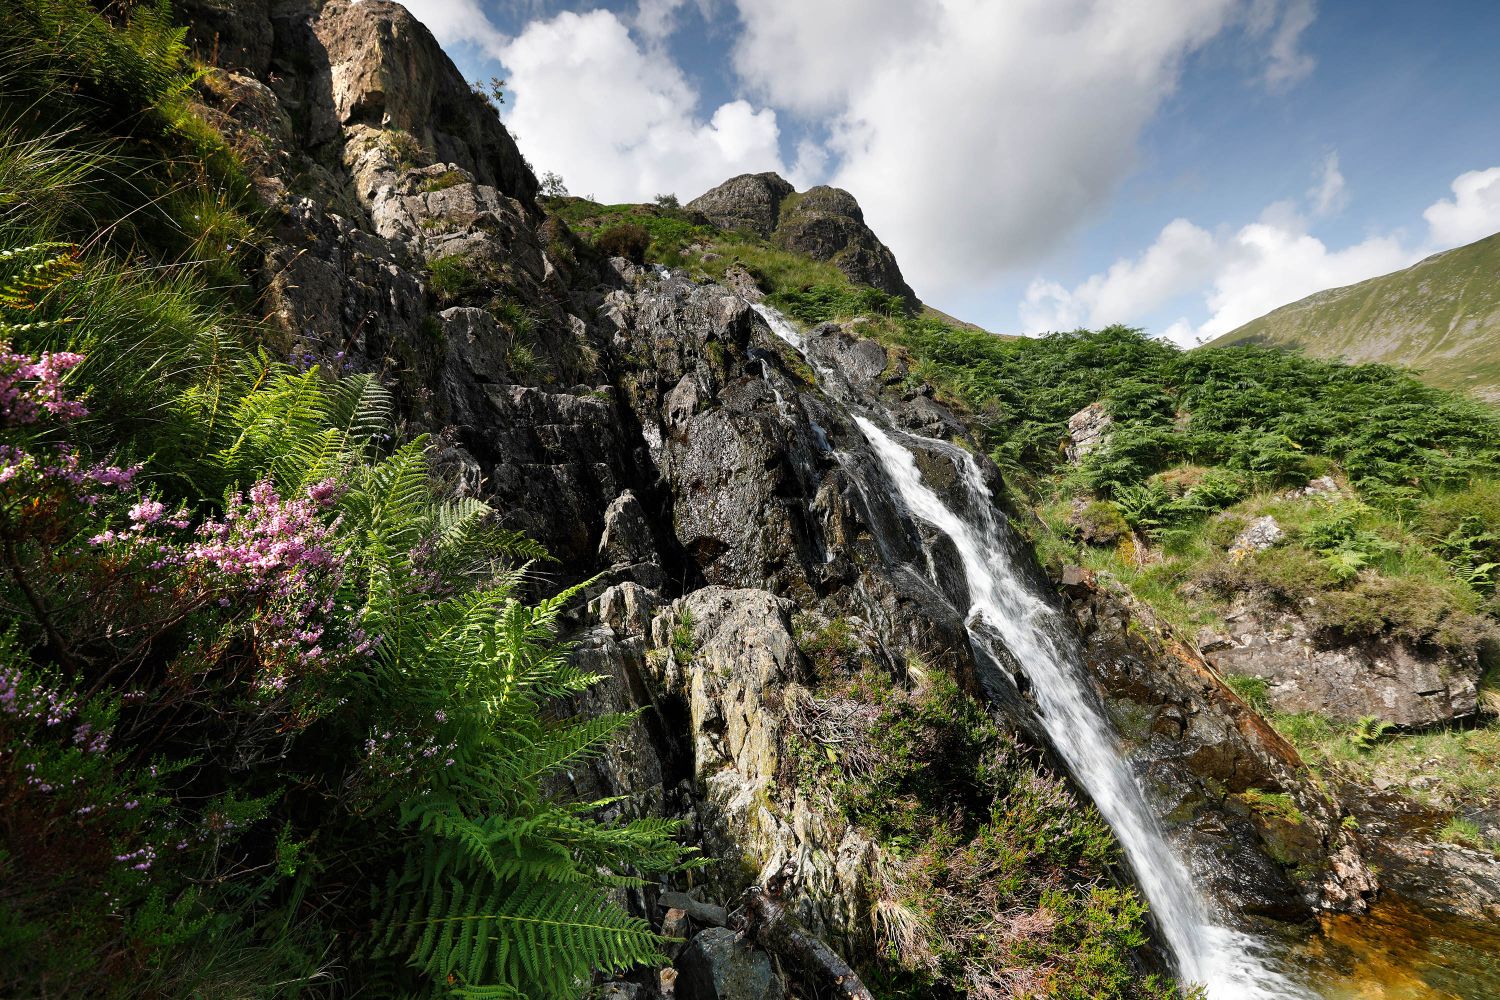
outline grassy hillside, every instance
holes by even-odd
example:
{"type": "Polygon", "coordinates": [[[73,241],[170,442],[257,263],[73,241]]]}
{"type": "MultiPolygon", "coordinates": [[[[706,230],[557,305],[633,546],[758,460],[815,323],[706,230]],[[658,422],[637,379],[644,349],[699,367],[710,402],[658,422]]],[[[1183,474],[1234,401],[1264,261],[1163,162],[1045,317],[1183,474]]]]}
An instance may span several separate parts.
{"type": "Polygon", "coordinates": [[[1429,257],[1410,268],[1342,288],[1330,289],[1277,309],[1208,344],[1209,348],[1245,343],[1297,348],[1314,357],[1403,365],[1418,370],[1425,381],[1444,388],[1466,390],[1487,401],[1500,403],[1500,237],[1499,233],[1469,245],[1429,257]]]}

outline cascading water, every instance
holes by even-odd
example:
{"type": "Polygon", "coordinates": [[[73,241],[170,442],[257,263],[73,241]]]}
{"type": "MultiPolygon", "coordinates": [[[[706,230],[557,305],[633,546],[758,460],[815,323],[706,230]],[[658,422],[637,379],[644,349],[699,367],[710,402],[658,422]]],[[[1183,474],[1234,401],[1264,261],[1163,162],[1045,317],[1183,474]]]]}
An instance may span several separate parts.
{"type": "MultiPolygon", "coordinates": [[[[1016,569],[978,463],[965,451],[945,442],[918,438],[923,447],[942,450],[957,462],[971,517],[960,516],[923,482],[912,452],[868,417],[850,412],[908,511],[949,538],[959,554],[970,594],[970,640],[984,648],[998,639],[1024,669],[1036,697],[1039,719],[1056,748],[1116,834],[1186,982],[1203,984],[1210,1000],[1303,1000],[1311,995],[1278,972],[1259,954],[1255,939],[1214,922],[1187,869],[1167,841],[1086,678],[1082,657],[1053,607],[1016,569]]],[[[776,334],[800,351],[806,349],[800,333],[782,314],[760,304],[757,310],[776,334]]]]}
{"type": "MultiPolygon", "coordinates": [[[[969,617],[979,616],[1024,668],[1036,697],[1039,718],[1056,748],[1116,834],[1186,981],[1203,983],[1211,1000],[1249,1000],[1253,998],[1300,998],[1308,995],[1256,957],[1254,940],[1213,922],[1183,863],[1171,849],[1122,753],[1112,730],[1085,681],[1082,660],[1050,607],[1015,570],[978,465],[968,452],[934,441],[925,444],[950,451],[962,470],[962,483],[979,524],[958,516],[922,481],[913,454],[868,418],[854,417],[909,511],[947,536],[958,550],[973,603],[969,617]]],[[[970,629],[975,642],[989,642],[986,632],[970,629]]]]}

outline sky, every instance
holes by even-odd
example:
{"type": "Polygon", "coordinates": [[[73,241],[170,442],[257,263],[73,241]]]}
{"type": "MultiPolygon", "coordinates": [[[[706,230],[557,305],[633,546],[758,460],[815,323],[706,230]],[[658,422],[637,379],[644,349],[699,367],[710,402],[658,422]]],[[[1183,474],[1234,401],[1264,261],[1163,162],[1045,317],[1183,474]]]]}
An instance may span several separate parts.
{"type": "Polygon", "coordinates": [[[1032,334],[1125,322],[1186,345],[1222,334],[1286,302],[1407,266],[1424,256],[1500,232],[1500,4],[1493,0],[580,0],[404,0],[471,79],[506,78],[504,120],[537,170],[557,172],[571,192],[609,202],[642,201],[671,192],[685,202],[735,174],[775,169],[799,187],[831,183],[853,193],[923,301],[996,332],[1032,334]]]}

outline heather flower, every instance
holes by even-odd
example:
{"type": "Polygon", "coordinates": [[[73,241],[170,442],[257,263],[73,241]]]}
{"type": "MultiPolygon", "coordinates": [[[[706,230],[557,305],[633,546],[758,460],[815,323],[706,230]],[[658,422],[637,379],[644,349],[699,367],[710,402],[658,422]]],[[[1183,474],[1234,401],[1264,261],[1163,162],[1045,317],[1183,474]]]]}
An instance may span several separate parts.
{"type": "Polygon", "coordinates": [[[130,508],[128,515],[131,521],[139,526],[150,525],[160,520],[165,515],[165,506],[157,500],[143,499],[130,508]]]}
{"type": "Polygon", "coordinates": [[[60,380],[63,374],[84,361],[84,355],[68,352],[44,353],[36,357],[10,352],[8,343],[0,342],[0,425],[23,426],[37,422],[44,412],[59,420],[66,420],[87,415],[87,409],[81,402],[68,399],[60,380]]]}

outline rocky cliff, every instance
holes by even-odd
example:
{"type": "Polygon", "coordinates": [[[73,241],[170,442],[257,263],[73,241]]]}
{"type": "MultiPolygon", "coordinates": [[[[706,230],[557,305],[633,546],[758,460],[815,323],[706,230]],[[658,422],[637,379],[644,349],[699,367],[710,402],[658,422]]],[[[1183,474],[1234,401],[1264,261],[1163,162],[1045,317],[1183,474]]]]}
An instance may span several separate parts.
{"type": "MultiPolygon", "coordinates": [[[[184,5],[198,50],[219,63],[203,84],[204,104],[244,151],[272,221],[254,280],[283,351],[311,363],[379,371],[398,387],[409,426],[436,434],[434,460],[457,492],[483,496],[556,557],[537,574],[538,589],[598,577],[575,617],[576,657],[604,678],[583,707],[641,710],[630,739],[573,782],[579,795],[618,798],[607,808],[676,816],[711,864],[679,885],[633,890],[633,904],[674,933],[698,932],[673,969],[616,987],[625,996],[672,988],[688,998],[812,995],[842,955],[859,966],[888,959],[939,995],[1028,989],[1066,965],[1056,900],[1133,884],[1119,853],[1062,831],[1005,894],[891,829],[932,833],[928,823],[881,817],[847,787],[858,775],[894,773],[881,728],[895,719],[940,747],[952,743],[930,706],[982,705],[966,746],[984,747],[983,789],[957,780],[912,791],[911,808],[955,817],[949,854],[970,850],[1006,811],[1036,800],[1045,817],[1092,814],[1038,724],[1023,664],[999,664],[977,654],[968,634],[968,595],[950,545],[912,518],[885,483],[854,420],[860,412],[944,445],[912,443],[925,482],[951,495],[961,474],[950,447],[971,445],[965,423],[912,378],[903,361],[847,326],[826,325],[807,333],[804,360],[751,304],[752,292],[601,257],[536,202],[537,181],[491,108],[465,84],[424,26],[388,0],[194,0],[184,5]],[[757,888],[825,947],[797,949],[773,920],[756,925],[745,893],[757,888]],[[783,975],[708,929],[732,919],[776,957],[783,975]]],[[[1297,924],[1326,911],[1360,912],[1378,889],[1341,804],[1193,652],[1126,596],[1079,575],[1066,596],[1098,690],[1154,803],[1227,912],[1297,924]]],[[[735,178],[689,205],[722,227],[748,229],[893,294],[915,298],[847,192],[819,187],[800,195],[774,174],[735,178]]],[[[1136,976],[1163,965],[1158,949],[1129,949],[1136,976]]],[[[997,469],[980,462],[997,510],[1007,505],[997,469]]],[[[1019,540],[1015,556],[1045,585],[1019,540]]]]}

